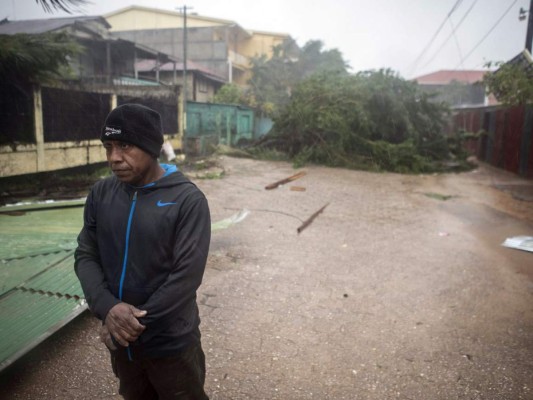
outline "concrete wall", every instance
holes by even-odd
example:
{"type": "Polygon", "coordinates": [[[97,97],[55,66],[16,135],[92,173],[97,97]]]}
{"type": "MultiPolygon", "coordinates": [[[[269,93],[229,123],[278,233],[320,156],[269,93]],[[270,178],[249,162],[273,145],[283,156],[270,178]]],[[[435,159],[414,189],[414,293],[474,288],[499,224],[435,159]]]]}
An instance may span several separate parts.
{"type": "MultiPolygon", "coordinates": [[[[44,150],[41,155],[36,144],[20,145],[15,148],[8,146],[0,146],[0,178],[4,177],[36,173],[39,172],[51,171],[80,166],[98,163],[106,161],[105,149],[99,139],[77,142],[56,142],[44,143],[44,150]]],[[[175,150],[182,149],[182,142],[180,137],[166,135],[165,137],[171,144],[175,150]]]]}
{"type": "MultiPolygon", "coordinates": [[[[43,122],[48,118],[54,118],[54,115],[43,116],[43,104],[42,87],[34,86],[33,91],[33,103],[34,143],[20,144],[14,139],[9,145],[0,146],[0,177],[4,177],[50,171],[98,163],[106,161],[105,152],[100,140],[91,135],[89,139],[81,138],[74,140],[57,141],[57,139],[46,141],[45,127],[43,122]]],[[[150,90],[144,87],[140,88],[130,87],[114,88],[106,88],[101,90],[109,95],[109,111],[116,107],[118,98],[123,99],[129,97],[150,99],[150,94],[160,98],[177,95],[174,91],[160,90],[150,90]],[[119,88],[119,94],[112,93],[119,88]]],[[[165,138],[170,141],[174,149],[182,149],[181,139],[183,132],[166,132],[165,138]]],[[[181,119],[181,103],[179,98],[174,98],[178,118],[181,119]]],[[[90,120],[98,113],[94,110],[88,110],[86,117],[90,120]]],[[[74,93],[64,89],[66,99],[72,99],[74,93]]],[[[177,127],[183,126],[182,121],[177,121],[177,127]]],[[[48,131],[48,137],[57,137],[57,135],[52,135],[48,131]]],[[[173,113],[163,115],[163,120],[166,115],[173,117],[173,113]]],[[[15,114],[10,118],[17,118],[15,114]]],[[[97,133],[101,124],[98,124],[97,133]]]]}
{"type": "MultiPolygon", "coordinates": [[[[205,67],[217,75],[223,77],[228,77],[228,44],[217,38],[217,34],[214,29],[208,27],[199,29],[191,28],[188,29],[187,43],[188,43],[187,54],[187,59],[205,67]]],[[[159,51],[176,57],[179,59],[183,59],[183,29],[179,28],[173,29],[158,29],[128,30],[116,32],[117,36],[123,39],[138,43],[159,51]]]]}
{"type": "Polygon", "coordinates": [[[45,143],[43,152],[41,157],[38,151],[37,145],[32,144],[20,146],[13,148],[9,146],[0,146],[0,177],[28,174],[56,170],[106,161],[105,152],[100,140],[91,140],[80,142],[59,142],[45,143]]]}
{"type": "Polygon", "coordinates": [[[259,55],[265,55],[269,58],[271,58],[273,54],[272,48],[283,43],[288,37],[288,35],[282,35],[273,33],[259,32],[252,32],[252,37],[245,41],[239,43],[238,52],[248,57],[255,57],[259,55]]]}

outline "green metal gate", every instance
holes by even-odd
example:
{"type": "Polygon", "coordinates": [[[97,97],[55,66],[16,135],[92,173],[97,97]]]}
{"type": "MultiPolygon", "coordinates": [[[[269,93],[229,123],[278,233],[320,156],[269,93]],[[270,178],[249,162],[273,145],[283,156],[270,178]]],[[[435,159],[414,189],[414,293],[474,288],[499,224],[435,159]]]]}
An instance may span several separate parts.
{"type": "Polygon", "coordinates": [[[234,105],[207,103],[187,102],[187,126],[185,138],[185,151],[190,154],[204,154],[209,150],[209,146],[213,146],[219,144],[223,144],[229,146],[237,146],[250,141],[254,140],[254,110],[248,107],[234,105]]]}

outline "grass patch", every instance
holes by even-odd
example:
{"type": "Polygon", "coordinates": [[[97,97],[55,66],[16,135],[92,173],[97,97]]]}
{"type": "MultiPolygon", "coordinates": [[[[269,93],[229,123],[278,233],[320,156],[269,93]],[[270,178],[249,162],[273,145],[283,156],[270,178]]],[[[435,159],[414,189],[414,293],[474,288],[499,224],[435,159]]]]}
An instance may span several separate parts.
{"type": "Polygon", "coordinates": [[[196,175],[196,179],[202,179],[209,180],[222,179],[224,175],[224,171],[223,170],[221,171],[209,171],[205,173],[196,175]]]}
{"type": "Polygon", "coordinates": [[[430,198],[431,198],[442,201],[446,201],[456,196],[451,195],[445,195],[437,193],[430,192],[424,193],[424,195],[430,198]]]}

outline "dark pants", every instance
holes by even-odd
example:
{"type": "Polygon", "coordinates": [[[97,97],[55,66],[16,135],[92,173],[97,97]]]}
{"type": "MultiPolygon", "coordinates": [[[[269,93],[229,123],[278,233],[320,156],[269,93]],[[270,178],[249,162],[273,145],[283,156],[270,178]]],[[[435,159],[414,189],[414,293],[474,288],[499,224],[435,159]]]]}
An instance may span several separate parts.
{"type": "Polygon", "coordinates": [[[190,347],[175,357],[129,361],[124,352],[112,352],[111,357],[113,369],[120,382],[119,393],[127,400],[209,400],[203,389],[205,380],[205,357],[200,344],[190,347]]]}

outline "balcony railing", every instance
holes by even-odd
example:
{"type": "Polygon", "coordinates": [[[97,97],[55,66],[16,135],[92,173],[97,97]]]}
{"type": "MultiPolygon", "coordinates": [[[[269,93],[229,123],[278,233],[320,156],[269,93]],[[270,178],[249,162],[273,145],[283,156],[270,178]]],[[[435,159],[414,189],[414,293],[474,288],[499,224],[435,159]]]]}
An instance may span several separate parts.
{"type": "Polygon", "coordinates": [[[229,53],[229,61],[233,64],[242,65],[240,66],[246,67],[249,65],[249,61],[248,57],[244,56],[243,55],[230,50],[229,53]]]}

